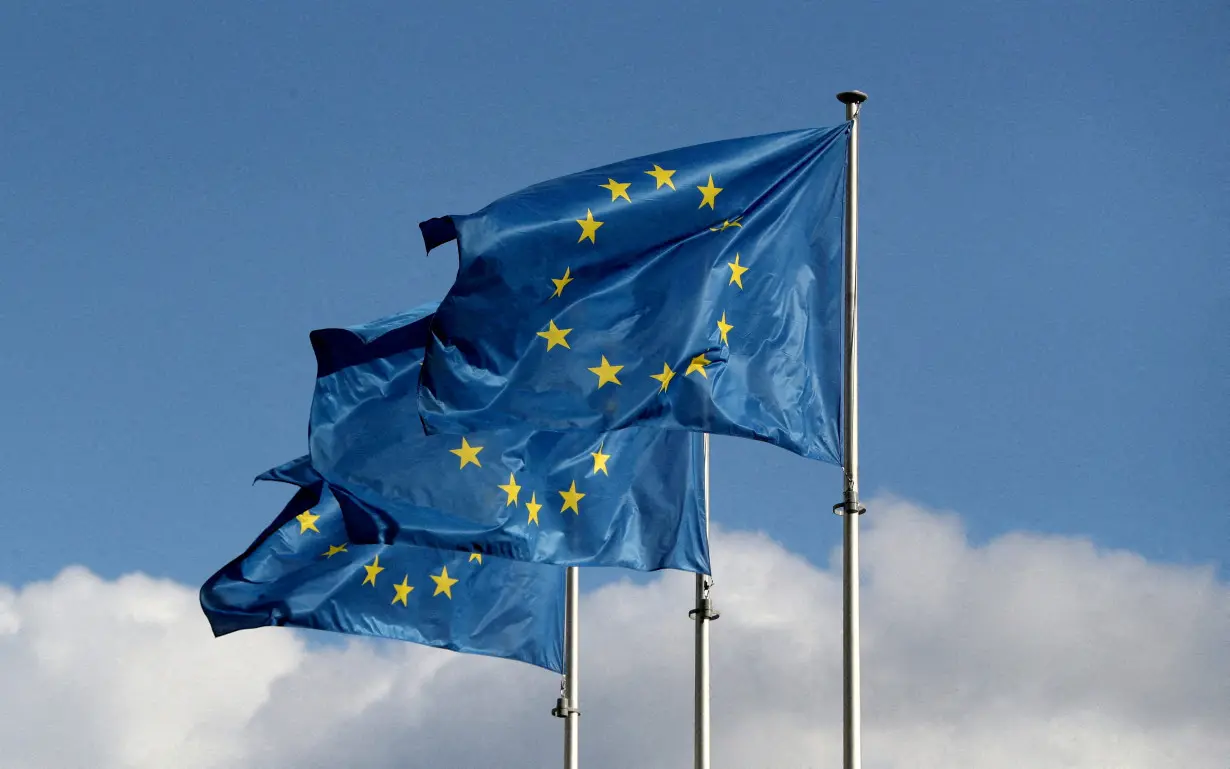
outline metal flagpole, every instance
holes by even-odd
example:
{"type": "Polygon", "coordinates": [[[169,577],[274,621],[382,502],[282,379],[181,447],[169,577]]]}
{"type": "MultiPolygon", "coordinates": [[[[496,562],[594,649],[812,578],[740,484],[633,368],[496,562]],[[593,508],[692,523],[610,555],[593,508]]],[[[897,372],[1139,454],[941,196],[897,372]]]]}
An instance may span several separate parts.
{"type": "Polygon", "coordinates": [[[843,769],[861,769],[860,665],[859,644],[859,572],[858,549],[859,517],[866,510],[858,502],[858,436],[857,225],[858,146],[860,106],[868,96],[858,90],[838,93],[837,99],[846,105],[846,117],[851,123],[845,220],[845,272],[844,419],[844,486],[843,501],[834,507],[834,513],[844,516],[843,603],[844,625],[843,642],[843,769]]]}
{"type": "Polygon", "coordinates": [[[568,567],[566,575],[565,648],[565,673],[561,688],[561,695],[551,715],[564,719],[564,769],[579,769],[579,745],[578,741],[579,713],[578,707],[579,701],[579,567],[568,567]]]}
{"type": "MultiPolygon", "coordinates": [[[[694,769],[710,769],[710,691],[709,648],[709,623],[720,616],[713,610],[710,595],[712,584],[711,575],[697,574],[695,584],[696,607],[688,613],[695,623],[694,746],[694,769]]],[[[704,475],[704,502],[706,538],[709,530],[710,486],[709,460],[710,456],[710,435],[706,432],[703,436],[704,475]]]]}

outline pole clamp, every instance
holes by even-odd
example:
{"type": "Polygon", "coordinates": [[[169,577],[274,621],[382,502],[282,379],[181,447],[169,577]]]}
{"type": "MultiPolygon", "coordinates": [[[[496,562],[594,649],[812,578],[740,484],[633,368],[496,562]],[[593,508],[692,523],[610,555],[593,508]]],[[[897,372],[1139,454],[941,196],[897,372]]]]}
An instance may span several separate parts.
{"type": "Polygon", "coordinates": [[[707,596],[702,598],[698,607],[689,611],[688,614],[689,619],[696,620],[698,616],[703,620],[712,621],[720,618],[720,614],[713,608],[712,599],[707,596]]]}
{"type": "Polygon", "coordinates": [[[551,710],[551,715],[558,718],[566,718],[574,714],[579,717],[580,713],[578,709],[571,707],[567,698],[562,696],[558,698],[556,707],[551,710]]]}
{"type": "Polygon", "coordinates": [[[848,510],[857,515],[863,515],[867,509],[856,500],[850,500],[848,499],[834,505],[832,511],[835,515],[842,516],[846,515],[848,510]]]}

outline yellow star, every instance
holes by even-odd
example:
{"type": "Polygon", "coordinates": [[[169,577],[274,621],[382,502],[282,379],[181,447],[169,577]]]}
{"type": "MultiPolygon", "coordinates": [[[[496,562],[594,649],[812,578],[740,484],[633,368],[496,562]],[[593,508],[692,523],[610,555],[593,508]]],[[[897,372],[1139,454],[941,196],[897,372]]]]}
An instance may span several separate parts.
{"type": "Polygon", "coordinates": [[[616,366],[610,364],[604,355],[602,357],[600,367],[591,367],[587,369],[599,377],[599,388],[609,382],[619,386],[621,384],[616,375],[624,366],[620,365],[616,366]]]}
{"type": "Polygon", "coordinates": [[[710,175],[707,186],[698,186],[697,189],[702,192],[703,198],[699,208],[708,205],[711,209],[715,209],[715,202],[717,194],[721,192],[724,188],[715,187],[713,181],[712,175],[710,175]]]}
{"type": "Polygon", "coordinates": [[[403,606],[407,606],[407,600],[408,596],[415,588],[408,584],[408,575],[405,575],[402,583],[393,586],[397,593],[391,603],[395,604],[400,602],[403,606]]]}
{"type": "Polygon", "coordinates": [[[451,589],[459,580],[448,577],[447,567],[442,567],[442,571],[441,575],[428,575],[436,584],[435,592],[433,593],[433,597],[443,593],[450,599],[452,598],[451,593],[451,589]]]}
{"type": "Polygon", "coordinates": [[[561,513],[571,509],[579,515],[578,503],[586,494],[577,492],[575,481],[573,481],[569,490],[557,492],[563,497],[564,502],[561,513]]]}
{"type": "Polygon", "coordinates": [[[704,367],[713,362],[705,358],[704,355],[699,355],[693,358],[689,366],[685,372],[685,376],[697,372],[701,373],[703,377],[707,378],[707,374],[704,367]]]}
{"type": "Polygon", "coordinates": [[[469,557],[469,562],[476,562],[482,565],[482,553],[472,553],[469,557]]]}
{"type": "Polygon", "coordinates": [[[735,261],[727,264],[731,271],[731,277],[728,284],[737,284],[741,290],[743,289],[742,278],[743,275],[749,268],[740,264],[740,254],[737,253],[735,261]]]}
{"type": "Polygon", "coordinates": [[[562,292],[565,286],[573,280],[570,274],[570,267],[566,267],[566,270],[562,278],[556,279],[551,279],[556,288],[551,298],[562,296],[562,292]]]}
{"type": "Polygon", "coordinates": [[[505,485],[499,485],[498,487],[507,494],[506,506],[517,504],[519,492],[522,487],[516,483],[514,474],[510,473],[509,483],[505,485]]]}
{"type": "Polygon", "coordinates": [[[721,342],[724,344],[728,344],[728,340],[727,335],[734,327],[726,321],[726,315],[724,311],[721,318],[717,323],[718,328],[721,336],[721,342]]]}
{"type": "Polygon", "coordinates": [[[593,474],[595,475],[600,471],[609,477],[609,473],[606,464],[611,455],[602,453],[602,443],[597,452],[590,453],[594,460],[593,474]]]}
{"type": "Polygon", "coordinates": [[[661,384],[660,392],[664,392],[667,391],[668,386],[675,373],[669,366],[667,363],[664,363],[663,373],[651,375],[651,378],[658,380],[661,384]]]}
{"type": "Polygon", "coordinates": [[[654,164],[654,170],[644,172],[656,179],[656,185],[655,189],[658,189],[665,184],[673,190],[676,189],[671,177],[672,177],[676,170],[665,170],[656,164],[654,164]]]}
{"type": "Polygon", "coordinates": [[[574,220],[582,227],[582,233],[577,243],[579,243],[587,239],[596,244],[596,231],[605,223],[593,219],[592,210],[587,209],[587,218],[583,220],[574,220]]]}
{"type": "Polygon", "coordinates": [[[450,450],[450,452],[456,455],[461,459],[459,469],[464,467],[471,462],[477,466],[481,467],[481,464],[477,458],[478,453],[482,451],[484,447],[479,446],[471,447],[466,440],[463,436],[461,448],[450,450]]]}
{"type": "Polygon", "coordinates": [[[729,228],[742,228],[743,225],[738,221],[743,217],[741,216],[731,220],[724,220],[723,224],[719,227],[711,227],[709,231],[719,232],[729,228]]]}
{"type": "Polygon", "coordinates": [[[338,554],[347,552],[347,543],[335,546],[330,545],[327,552],[321,555],[324,557],[330,558],[338,554]]]}
{"type": "Polygon", "coordinates": [[[627,193],[627,189],[631,183],[621,183],[617,182],[613,179],[608,179],[608,184],[598,185],[611,191],[611,198],[612,202],[621,197],[630,202],[630,198],[627,193]]]}
{"type": "Polygon", "coordinates": [[[364,565],[367,575],[362,584],[370,584],[374,586],[376,585],[376,576],[386,568],[379,566],[379,556],[376,556],[372,564],[370,565],[364,565]]]}
{"type": "Polygon", "coordinates": [[[315,524],[320,516],[312,513],[309,509],[295,517],[300,525],[300,534],[304,534],[309,530],[320,533],[315,524]]]}
{"type": "Polygon", "coordinates": [[[533,523],[538,526],[539,524],[538,514],[542,506],[541,504],[536,502],[536,494],[532,494],[531,499],[526,505],[526,507],[529,513],[527,523],[533,523]]]}
{"type": "Polygon", "coordinates": [[[547,340],[548,346],[548,351],[559,345],[571,349],[565,337],[573,329],[559,329],[552,319],[546,332],[537,332],[537,335],[547,340]]]}

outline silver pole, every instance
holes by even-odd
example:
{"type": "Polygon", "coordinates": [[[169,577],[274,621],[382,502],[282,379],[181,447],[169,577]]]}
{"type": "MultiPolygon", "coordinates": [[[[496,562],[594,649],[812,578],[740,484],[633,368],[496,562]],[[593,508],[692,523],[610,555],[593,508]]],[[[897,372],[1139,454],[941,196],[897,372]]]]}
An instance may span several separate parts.
{"type": "Polygon", "coordinates": [[[858,147],[860,106],[868,97],[860,91],[847,91],[836,96],[846,107],[846,119],[852,122],[849,151],[845,230],[845,263],[844,430],[844,499],[833,511],[844,516],[843,601],[844,629],[843,638],[843,769],[861,769],[861,738],[858,545],[859,517],[864,511],[858,500],[858,379],[857,290],[858,147]]]}
{"type": "MultiPolygon", "coordinates": [[[[710,769],[710,676],[709,653],[709,623],[718,616],[712,609],[709,593],[713,583],[709,575],[697,574],[695,584],[695,609],[688,614],[695,621],[694,748],[694,769],[710,769]]],[[[706,539],[709,531],[710,479],[710,435],[706,432],[703,437],[704,477],[704,502],[706,533],[706,539]]]]}
{"type": "Polygon", "coordinates": [[[579,769],[579,742],[578,738],[579,716],[579,567],[568,567],[566,574],[565,651],[564,667],[565,671],[561,694],[556,707],[552,711],[552,715],[564,719],[564,769],[579,769]]]}

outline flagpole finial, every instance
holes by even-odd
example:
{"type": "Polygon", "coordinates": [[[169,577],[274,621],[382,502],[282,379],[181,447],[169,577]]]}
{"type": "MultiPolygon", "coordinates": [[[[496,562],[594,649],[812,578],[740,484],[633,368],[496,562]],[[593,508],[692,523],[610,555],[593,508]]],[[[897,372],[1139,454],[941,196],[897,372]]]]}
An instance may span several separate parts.
{"type": "Polygon", "coordinates": [[[856,90],[846,91],[837,94],[836,98],[844,104],[860,104],[866,101],[869,97],[866,93],[856,90]]]}

